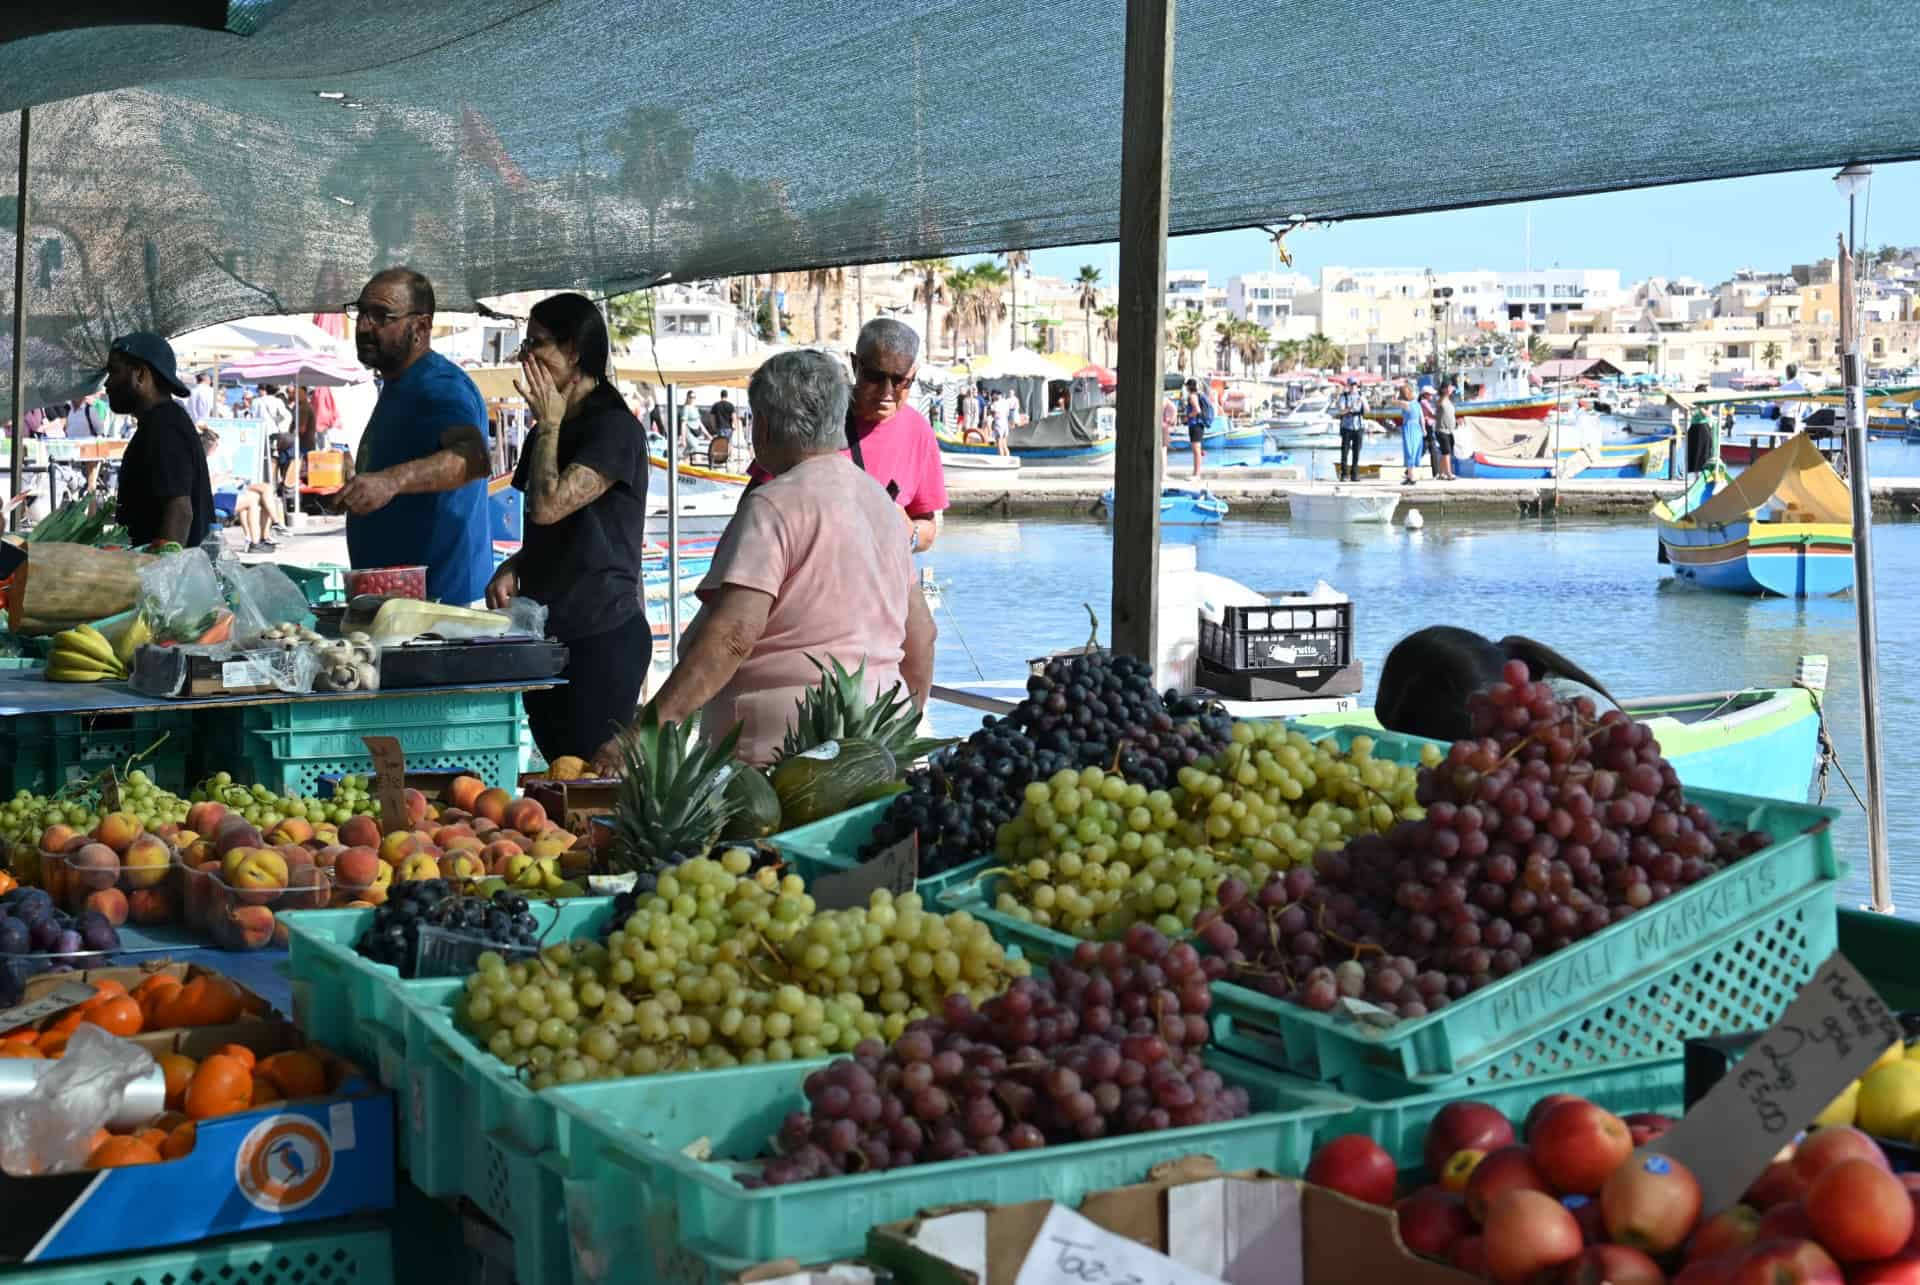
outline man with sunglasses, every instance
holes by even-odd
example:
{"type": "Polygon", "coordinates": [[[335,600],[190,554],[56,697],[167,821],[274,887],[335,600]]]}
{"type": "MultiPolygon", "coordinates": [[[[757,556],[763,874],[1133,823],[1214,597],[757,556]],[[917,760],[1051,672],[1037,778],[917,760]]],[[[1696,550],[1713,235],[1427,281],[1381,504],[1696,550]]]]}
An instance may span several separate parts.
{"type": "Polygon", "coordinates": [[[345,310],[354,324],[357,357],[382,378],[381,395],[359,444],[354,478],[333,498],[346,513],[350,562],[356,569],[415,563],[426,565],[428,598],[464,606],[481,600],[493,569],[485,481],[488,475],[488,418],[484,400],[469,375],[430,347],[435,300],[431,282],[417,271],[398,266],[378,273],[345,310]]]}

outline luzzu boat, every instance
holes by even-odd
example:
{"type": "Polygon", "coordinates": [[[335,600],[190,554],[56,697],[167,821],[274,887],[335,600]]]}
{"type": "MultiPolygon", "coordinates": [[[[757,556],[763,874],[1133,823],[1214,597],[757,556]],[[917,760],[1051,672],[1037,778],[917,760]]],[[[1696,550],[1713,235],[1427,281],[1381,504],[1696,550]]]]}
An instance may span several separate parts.
{"type": "MultiPolygon", "coordinates": [[[[1109,436],[1091,442],[1054,445],[1024,445],[1010,438],[1009,448],[1011,455],[1024,463],[1045,463],[1055,465],[1074,465],[1092,463],[1112,456],[1118,443],[1116,438],[1109,436]]],[[[997,448],[991,443],[971,442],[948,436],[939,436],[939,448],[943,456],[998,456],[997,448]]]]}
{"type": "MultiPolygon", "coordinates": [[[[1163,525],[1208,525],[1220,522],[1230,510],[1227,502],[1205,487],[1169,485],[1162,489],[1160,504],[1160,520],[1163,525]]],[[[1109,489],[1102,495],[1102,503],[1110,517],[1114,510],[1114,491],[1109,489]]]]}
{"type": "Polygon", "coordinates": [[[1677,501],[1663,501],[1652,509],[1662,557],[1680,578],[1722,591],[1801,598],[1839,594],[1852,588],[1854,569],[1850,494],[1846,486],[1804,432],[1758,458],[1735,480],[1718,464],[1698,478],[1677,501]]]}
{"type": "MultiPolygon", "coordinates": [[[[1578,478],[1591,479],[1634,478],[1664,474],[1668,463],[1668,444],[1664,439],[1643,443],[1607,444],[1596,447],[1562,448],[1558,453],[1558,476],[1562,479],[1578,478]]],[[[1461,478],[1516,480],[1551,478],[1555,472],[1544,458],[1488,452],[1456,457],[1455,468],[1461,478]]]]}
{"type": "MultiPolygon", "coordinates": [[[[1235,441],[1259,441],[1264,434],[1259,422],[1245,419],[1236,422],[1223,414],[1217,414],[1201,439],[1202,450],[1223,447],[1235,441]]],[[[1191,452],[1192,443],[1189,435],[1182,427],[1176,427],[1169,440],[1169,451],[1177,453],[1191,452]]]]}

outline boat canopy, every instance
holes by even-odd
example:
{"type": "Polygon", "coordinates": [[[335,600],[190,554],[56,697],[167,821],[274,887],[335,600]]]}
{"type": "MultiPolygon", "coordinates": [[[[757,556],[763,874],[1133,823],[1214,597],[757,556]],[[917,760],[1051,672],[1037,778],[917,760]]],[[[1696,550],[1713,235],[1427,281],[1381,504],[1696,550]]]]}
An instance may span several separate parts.
{"type": "Polygon", "coordinates": [[[1720,488],[1710,499],[1685,515],[1686,520],[1703,525],[1729,524],[1775,499],[1795,511],[1798,522],[1851,523],[1851,497],[1846,485],[1805,433],[1798,433],[1776,448],[1759,457],[1737,478],[1720,488]]]}

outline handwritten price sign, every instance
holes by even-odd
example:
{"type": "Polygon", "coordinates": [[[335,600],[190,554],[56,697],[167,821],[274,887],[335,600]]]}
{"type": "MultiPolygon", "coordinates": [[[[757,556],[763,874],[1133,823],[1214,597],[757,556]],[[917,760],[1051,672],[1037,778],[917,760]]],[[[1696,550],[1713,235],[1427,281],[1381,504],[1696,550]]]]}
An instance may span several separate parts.
{"type": "Polygon", "coordinates": [[[1142,1244],[1109,1231],[1057,1202],[1051,1209],[1021,1267],[1014,1285],[1219,1285],[1219,1278],[1191,1269],[1142,1244]]]}
{"type": "Polygon", "coordinates": [[[1770,1030],[1753,1043],[1740,1062],[1689,1111],[1683,1121],[1652,1147],[1683,1161],[1701,1181],[1704,1209],[1718,1210],[1736,1202],[1777,1153],[1893,1043],[1902,1039],[1902,1030],[1891,1011],[1858,971],[1836,952],[1819,969],[1770,1030]]]}

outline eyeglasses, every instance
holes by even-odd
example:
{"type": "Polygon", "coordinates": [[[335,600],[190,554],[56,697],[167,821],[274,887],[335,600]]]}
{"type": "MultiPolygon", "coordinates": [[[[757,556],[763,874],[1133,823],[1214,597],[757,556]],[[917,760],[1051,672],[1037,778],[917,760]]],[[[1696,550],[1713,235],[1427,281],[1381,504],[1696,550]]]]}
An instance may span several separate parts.
{"type": "Polygon", "coordinates": [[[413,311],[391,312],[379,307],[368,307],[355,302],[343,305],[342,311],[348,319],[356,325],[362,325],[372,328],[380,328],[402,317],[422,314],[413,311]]]}
{"type": "Polygon", "coordinates": [[[558,342],[551,336],[527,336],[521,343],[514,353],[515,360],[522,358],[541,347],[552,345],[558,342]]]}
{"type": "Polygon", "coordinates": [[[855,363],[859,382],[876,384],[887,383],[896,391],[904,389],[912,383],[914,373],[896,374],[877,367],[870,366],[856,359],[855,363]]]}

